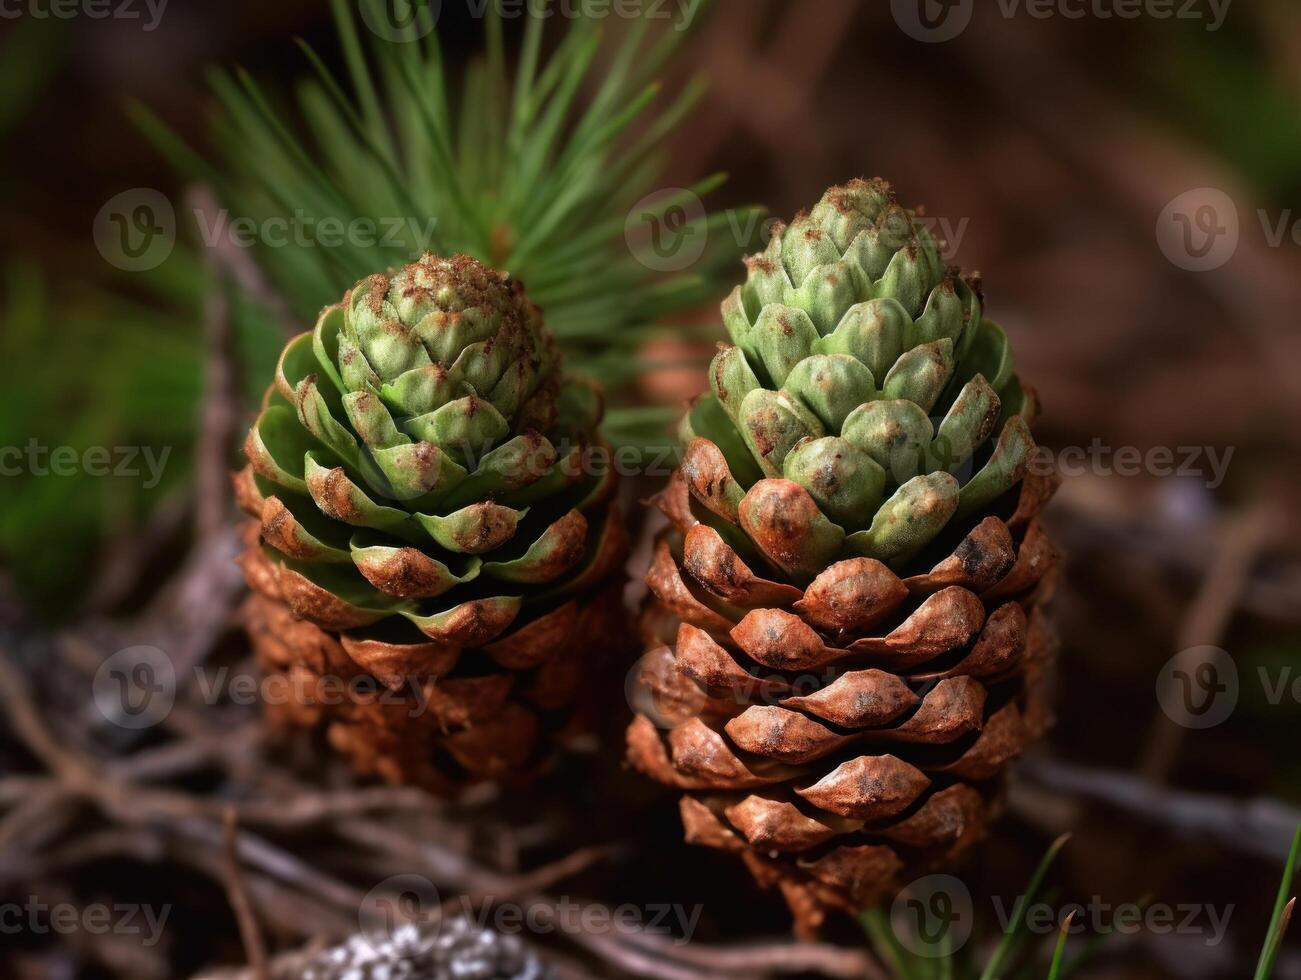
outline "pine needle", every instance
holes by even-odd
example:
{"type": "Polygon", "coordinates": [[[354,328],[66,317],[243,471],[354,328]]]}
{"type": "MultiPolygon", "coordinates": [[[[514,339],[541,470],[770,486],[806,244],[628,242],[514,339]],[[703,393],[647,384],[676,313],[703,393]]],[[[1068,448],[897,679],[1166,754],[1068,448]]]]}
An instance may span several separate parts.
{"type": "Polygon", "coordinates": [[[1016,937],[1027,910],[1038,891],[1047,872],[1060,851],[1070,839],[1070,834],[1064,834],[1052,844],[1039,864],[1027,890],[1017,899],[1005,934],[993,956],[980,976],[980,980],[995,980],[1016,943],[1016,937]]]}
{"type": "Polygon", "coordinates": [[[1276,959],[1291,918],[1296,899],[1288,897],[1294,877],[1298,854],[1301,849],[1301,826],[1298,826],[1285,867],[1265,944],[1262,950],[1254,976],[1254,980],[1267,980],[1271,977],[1276,959]]]}
{"type": "MultiPolygon", "coordinates": [[[[652,75],[681,50],[689,31],[654,32],[646,19],[632,26],[605,59],[599,16],[569,18],[550,55],[543,55],[547,0],[530,1],[518,57],[509,65],[503,24],[495,17],[486,22],[485,52],[458,78],[449,73],[437,31],[396,42],[368,36],[359,25],[356,4],[331,0],[345,67],[341,79],[311,47],[299,42],[307,69],[288,110],[280,109],[246,72],[214,72],[211,82],[222,111],[215,131],[219,155],[193,151],[142,108],[132,111],[138,125],[176,168],[213,186],[231,215],[261,223],[273,219],[318,230],[326,220],[349,229],[363,221],[380,226],[376,242],[348,234],[328,248],[310,233],[275,247],[260,241],[252,252],[272,285],[306,323],[365,275],[415,260],[426,248],[445,254],[463,252],[507,271],[524,284],[560,340],[570,372],[598,377],[616,364],[624,378],[638,365],[637,351],[669,317],[717,306],[738,274],[740,256],[758,241],[755,209],[695,217],[691,233],[705,236],[705,254],[686,268],[661,272],[647,266],[625,240],[632,217],[650,222],[674,205],[695,205],[718,188],[722,175],[706,178],[683,192],[659,195],[633,216],[633,206],[653,193],[664,169],[664,142],[698,103],[705,85],[697,78],[669,98],[652,75]]],[[[373,13],[381,0],[361,0],[373,13]]]]}

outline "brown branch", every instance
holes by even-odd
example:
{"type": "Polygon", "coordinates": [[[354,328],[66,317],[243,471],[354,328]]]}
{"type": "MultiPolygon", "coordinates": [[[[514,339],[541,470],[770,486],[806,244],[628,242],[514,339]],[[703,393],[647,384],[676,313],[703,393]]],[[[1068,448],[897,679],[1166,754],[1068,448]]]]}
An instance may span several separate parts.
{"type": "MultiPolygon", "coordinates": [[[[288,302],[275,290],[254,258],[249,249],[241,247],[229,236],[223,236],[208,248],[208,262],[232,280],[244,294],[250,297],[265,310],[280,327],[286,336],[293,336],[305,329],[288,302]]],[[[210,196],[204,205],[213,207],[210,218],[220,206],[217,200],[210,196]]],[[[211,196],[211,189],[204,188],[207,194],[211,196]]]]}
{"type": "MultiPolygon", "coordinates": [[[[1259,503],[1248,511],[1224,523],[1219,532],[1216,550],[1200,589],[1183,622],[1178,638],[1179,659],[1187,676],[1197,665],[1197,647],[1220,644],[1229,624],[1248,576],[1274,524],[1271,507],[1259,503]]],[[[1151,782],[1165,782],[1175,764],[1187,730],[1162,710],[1156,716],[1138,769],[1151,782]]],[[[1169,690],[1176,683],[1173,674],[1168,672],[1160,681],[1169,690]]]]}
{"type": "Polygon", "coordinates": [[[639,931],[628,936],[630,942],[645,949],[656,949],[663,955],[694,965],[708,968],[718,974],[735,974],[739,975],[816,973],[826,977],[850,980],[890,980],[879,963],[865,951],[822,943],[750,942],[743,946],[713,947],[694,943],[678,944],[666,937],[639,931]]]}
{"type": "Polygon", "coordinates": [[[1156,825],[1171,828],[1181,834],[1204,836],[1230,851],[1249,854],[1275,863],[1286,854],[1296,829],[1301,822],[1301,811],[1270,798],[1241,799],[1170,789],[1132,774],[1077,766],[1037,754],[1024,759],[1015,770],[1017,782],[1027,782],[1058,794],[1066,794],[1111,806],[1156,825]]]}
{"type": "Polygon", "coordinates": [[[227,870],[227,895],[237,920],[241,937],[255,980],[271,980],[265,944],[257,919],[253,912],[243,877],[239,853],[239,841],[238,822],[234,810],[227,809],[224,820],[224,848],[227,870]]]}
{"type": "MultiPolygon", "coordinates": [[[[229,304],[214,249],[204,254],[210,275],[204,311],[205,373],[195,472],[196,494],[195,514],[196,546],[201,548],[220,534],[230,508],[229,460],[239,413],[240,393],[229,304]]],[[[206,215],[211,228],[217,221],[218,204],[210,188],[200,185],[190,189],[187,194],[190,210],[206,215]]]]}

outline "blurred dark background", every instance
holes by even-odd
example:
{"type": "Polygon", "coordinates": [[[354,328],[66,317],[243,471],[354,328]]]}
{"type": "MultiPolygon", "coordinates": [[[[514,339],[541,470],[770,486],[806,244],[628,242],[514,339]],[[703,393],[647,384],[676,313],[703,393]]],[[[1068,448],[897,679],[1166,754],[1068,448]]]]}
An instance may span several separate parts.
{"type": "MultiPolygon", "coordinates": [[[[940,43],[918,39],[885,0],[720,0],[669,81],[704,70],[712,89],[671,145],[671,186],[719,169],[731,173],[717,204],[763,203],[786,218],[850,176],[884,176],[934,220],[958,264],[983,273],[987,312],[1009,331],[1022,377],[1038,388],[1046,410],[1036,434],[1064,462],[1070,447],[1091,451],[1092,463],[1068,474],[1052,522],[1069,558],[1055,607],[1062,635],[1057,729],[1011,793],[1009,819],[984,859],[980,881],[1013,896],[1049,838],[1068,828],[1077,834],[1057,873],[1063,895],[1233,905],[1229,946],[1208,951],[1196,935],[1120,940],[1105,976],[1241,977],[1263,936],[1301,787],[1301,708],[1289,684],[1301,667],[1301,570],[1297,508],[1301,492],[1301,7],[1292,0],[1252,0],[1188,6],[1198,17],[1098,16],[1100,5],[1063,4],[1080,18],[980,2],[959,37],[940,43]],[[1242,689],[1230,718],[1209,731],[1174,731],[1157,704],[1162,668],[1179,650],[1221,646],[1236,660],[1242,689]],[[1115,452],[1130,446],[1144,456],[1165,449],[1193,466],[1122,465],[1115,452]]],[[[186,188],[122,111],[129,99],[143,102],[196,147],[207,146],[213,109],[204,71],[236,62],[280,92],[307,70],[290,38],[301,34],[334,65],[341,56],[324,0],[170,2],[154,31],[128,20],[0,18],[0,355],[0,445],[148,445],[173,449],[159,485],[77,477],[0,476],[0,619],[53,629],[88,615],[130,614],[186,552],[204,373],[204,270],[185,248],[150,274],[122,273],[101,258],[90,231],[101,206],[125,189],[155,188],[180,201],[186,188]]],[[[479,52],[482,30],[464,2],[446,0],[439,28],[451,62],[479,52]]],[[[636,397],[660,405],[688,398],[700,384],[696,369],[650,373],[636,397]]],[[[250,321],[238,338],[248,376],[265,379],[280,338],[250,321]]],[[[712,339],[688,333],[646,352],[647,362],[706,356],[712,339]]],[[[1301,977],[1301,956],[1292,944],[1276,975],[1301,977]]],[[[626,877],[653,879],[665,868],[648,855],[626,877]]],[[[714,872],[714,858],[695,851],[681,861],[714,872]]],[[[780,919],[764,897],[757,922],[780,919]]]]}

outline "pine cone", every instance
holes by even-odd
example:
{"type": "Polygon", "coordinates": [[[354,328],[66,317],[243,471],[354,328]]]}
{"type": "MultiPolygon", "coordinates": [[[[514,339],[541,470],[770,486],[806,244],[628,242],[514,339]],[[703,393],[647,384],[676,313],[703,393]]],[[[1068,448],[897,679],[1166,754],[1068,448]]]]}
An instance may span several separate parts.
{"type": "Polygon", "coordinates": [[[245,607],[247,625],[264,668],[283,673],[272,718],[288,724],[327,724],[331,742],[363,772],[448,793],[475,780],[507,778],[541,760],[554,737],[572,731],[604,653],[619,648],[623,636],[617,574],[626,552],[626,534],[613,501],[617,483],[606,454],[592,452],[603,407],[595,390],[562,377],[553,338],[518,283],[464,255],[444,260],[429,255],[394,274],[370,276],[322,314],[315,329],[289,342],[244,449],[250,464],[235,479],[237,499],[253,520],[242,562],[254,595],[245,607]]]}
{"type": "Polygon", "coordinates": [[[889,185],[880,180],[833,188],[812,212],[776,229],[767,253],[748,259],[749,278],[722,307],[735,346],[723,346],[711,367],[711,392],[694,405],[684,423],[684,461],[657,502],[673,525],[659,539],[647,580],[656,604],[642,619],[654,648],[641,665],[653,707],[639,712],[628,732],[629,759],[641,771],[684,792],[681,809],[688,841],[737,852],[764,886],[780,886],[803,934],[815,932],[830,908],[855,912],[894,893],[916,875],[951,864],[984,833],[1007,762],[1046,724],[1040,685],[1051,641],[1040,607],[1057,557],[1037,518],[1057,480],[1030,467],[1035,397],[1018,381],[1004,332],[983,316],[978,286],[940,263],[938,245],[913,213],[898,206],[889,185]]]}

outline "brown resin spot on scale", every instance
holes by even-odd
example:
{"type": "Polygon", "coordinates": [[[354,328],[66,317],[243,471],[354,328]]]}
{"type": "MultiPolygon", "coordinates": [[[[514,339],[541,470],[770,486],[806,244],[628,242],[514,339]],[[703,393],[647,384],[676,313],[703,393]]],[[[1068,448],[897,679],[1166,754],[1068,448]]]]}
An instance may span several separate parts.
{"type": "Polygon", "coordinates": [[[735,524],[738,519],[735,499],[741,495],[741,489],[732,476],[724,454],[714,443],[701,437],[696,437],[689,444],[684,454],[681,466],[677,472],[695,498],[712,512],[735,524]]]}
{"type": "Polygon", "coordinates": [[[454,542],[458,549],[469,554],[483,554],[496,549],[513,538],[517,528],[518,516],[516,512],[504,506],[489,501],[471,505],[462,512],[464,519],[459,522],[452,533],[454,542]]]}
{"type": "Polygon", "coordinates": [[[855,904],[861,906],[869,904],[897,889],[897,879],[905,864],[891,847],[881,845],[857,845],[837,848],[814,861],[800,861],[799,866],[827,885],[850,896],[855,904]]]}
{"type": "Polygon", "coordinates": [[[986,700],[986,692],[983,686],[969,676],[941,680],[926,696],[917,712],[900,726],[890,731],[889,736],[892,740],[931,744],[948,744],[967,734],[980,729],[986,700]]]}
{"type": "Polygon", "coordinates": [[[713,633],[724,633],[732,627],[732,622],[725,617],[715,612],[695,597],[682,579],[667,539],[661,538],[657,543],[653,560],[646,576],[646,583],[654,595],[670,609],[683,619],[713,633]]]}
{"type": "Polygon", "coordinates": [[[802,617],[821,629],[855,631],[868,628],[884,620],[908,595],[908,589],[895,573],[878,560],[866,558],[854,558],[839,562],[827,568],[810,585],[794,608],[802,617]]]}
{"type": "Polygon", "coordinates": [[[914,813],[890,827],[881,829],[881,836],[909,847],[926,848],[950,844],[968,833],[973,828],[984,828],[986,806],[979,793],[968,785],[959,783],[934,794],[914,813]]]}
{"type": "MultiPolygon", "coordinates": [[[[374,316],[378,318],[382,315],[384,303],[390,286],[390,280],[386,275],[376,273],[368,277],[365,281],[369,288],[365,298],[367,305],[374,316]]],[[[348,298],[351,299],[351,291],[348,298]]]]}
{"type": "Polygon", "coordinates": [[[584,554],[588,530],[588,521],[578,510],[571,510],[548,528],[543,537],[544,552],[536,571],[536,577],[543,581],[552,581],[576,565],[584,554]]]}
{"type": "Polygon", "coordinates": [[[664,784],[681,788],[707,787],[707,781],[690,779],[680,774],[674,769],[660,735],[653,722],[644,715],[638,714],[629,725],[625,736],[626,754],[629,764],[645,775],[664,784]]]}
{"type": "Polygon", "coordinates": [[[511,623],[518,614],[518,605],[491,599],[481,599],[463,603],[448,612],[441,625],[423,627],[425,633],[436,641],[467,647],[481,646],[500,635],[511,623]]]}
{"type": "Polygon", "coordinates": [[[671,758],[674,768],[685,775],[706,780],[710,786],[720,789],[740,789],[757,788],[771,783],[785,781],[786,773],[774,772],[770,775],[762,775],[751,770],[732,750],[722,736],[699,719],[692,718],[672,730],[668,737],[671,758]]]}
{"type": "Polygon", "coordinates": [[[513,674],[498,674],[476,677],[449,678],[430,682],[425,688],[428,709],[440,729],[445,732],[458,728],[485,723],[497,716],[505,705],[514,683],[513,674]]]}
{"type": "Polygon", "coordinates": [[[764,850],[769,849],[790,852],[804,851],[822,844],[836,836],[836,830],[824,823],[804,814],[790,801],[751,795],[724,810],[727,820],[742,833],[751,846],[764,850]]]}
{"type": "Polygon", "coordinates": [[[818,722],[798,712],[771,705],[751,705],[740,715],[728,721],[725,726],[726,733],[738,747],[753,754],[796,765],[816,760],[832,752],[847,740],[818,722]]]}
{"type": "Polygon", "coordinates": [[[446,591],[451,583],[447,571],[439,564],[416,548],[406,547],[390,549],[377,549],[373,552],[354,553],[354,563],[361,574],[374,586],[381,591],[400,598],[432,598],[446,591]]]}
{"type": "Polygon", "coordinates": [[[301,574],[282,565],[276,574],[283,599],[297,616],[325,629],[338,631],[358,628],[369,625],[385,617],[385,612],[357,608],[312,582],[301,574]]]}
{"type": "Polygon", "coordinates": [[[684,796],[679,803],[680,814],[684,829],[686,842],[695,845],[707,846],[723,850],[736,852],[744,850],[744,843],[706,805],[690,796],[684,796]]]}
{"type": "Polygon", "coordinates": [[[242,511],[252,517],[260,519],[264,500],[256,485],[252,465],[247,465],[230,476],[237,504],[242,511]]]}
{"type": "Polygon", "coordinates": [[[407,644],[396,644],[375,640],[353,638],[345,634],[341,639],[343,649],[357,665],[377,678],[391,690],[402,690],[412,678],[424,679],[445,674],[455,666],[461,655],[461,648],[433,643],[407,644]]]}
{"type": "Polygon", "coordinates": [[[856,819],[871,820],[893,816],[907,809],[930,786],[930,780],[916,768],[892,755],[878,756],[861,756],[845,762],[813,785],[795,791],[802,797],[814,805],[829,812],[856,819]]]}
{"type": "Polygon", "coordinates": [[[485,651],[500,665],[508,669],[521,670],[537,666],[552,657],[573,637],[578,621],[578,607],[576,602],[572,601],[533,620],[519,629],[485,647],[485,651]]]}
{"type": "Polygon", "coordinates": [[[966,645],[985,623],[985,611],[980,599],[968,590],[958,587],[949,587],[931,596],[898,627],[884,638],[864,638],[856,641],[848,648],[855,653],[893,653],[903,655],[908,662],[918,662],[966,645]]]}
{"type": "Polygon", "coordinates": [[[929,573],[909,578],[905,583],[912,591],[923,592],[951,585],[959,585],[977,592],[983,592],[999,582],[1014,565],[1016,554],[1015,545],[1006,525],[996,517],[991,516],[982,521],[963,539],[951,555],[937,564],[929,573]]]}
{"type": "Polygon", "coordinates": [[[463,768],[479,779],[501,779],[520,769],[534,755],[541,733],[541,723],[534,713],[518,705],[510,705],[494,718],[464,729],[442,739],[443,746],[463,768]]]}
{"type": "Polygon", "coordinates": [[[792,564],[798,561],[811,535],[813,525],[822,515],[816,503],[804,488],[792,481],[780,479],[767,479],[755,484],[742,500],[739,510],[743,525],[750,536],[765,553],[783,565],[792,564]]]}
{"type": "Polygon", "coordinates": [[[316,469],[311,471],[306,480],[309,492],[313,500],[327,516],[348,524],[358,524],[363,516],[354,496],[354,488],[345,470],[341,466],[326,470],[316,469]]]}
{"type": "Polygon", "coordinates": [[[809,695],[785,699],[782,704],[802,709],[843,728],[868,728],[890,723],[922,702],[920,698],[899,676],[880,670],[848,671],[822,689],[809,695]]]}
{"type": "Polygon", "coordinates": [[[1021,713],[1015,704],[1010,703],[995,713],[986,723],[975,743],[956,761],[947,765],[936,767],[935,771],[948,773],[967,780],[982,781],[990,779],[1002,772],[1008,763],[1020,753],[1027,741],[1028,736],[1021,713]]]}
{"type": "Polygon", "coordinates": [[[304,541],[300,535],[302,530],[297,520],[281,500],[273,496],[265,499],[261,517],[261,535],[266,542],[282,554],[295,558],[308,559],[316,557],[316,551],[304,541]]]}
{"type": "Polygon", "coordinates": [[[756,609],[748,613],[729,633],[733,641],[753,659],[759,663],[777,670],[799,670],[821,666],[844,656],[845,651],[828,647],[816,631],[797,616],[778,609],[756,609]]]}
{"type": "Polygon", "coordinates": [[[744,605],[764,605],[779,606],[788,605],[800,598],[801,592],[794,587],[758,578],[716,531],[707,525],[699,524],[690,528],[685,536],[683,569],[687,575],[711,593],[724,601],[744,605]]]}

